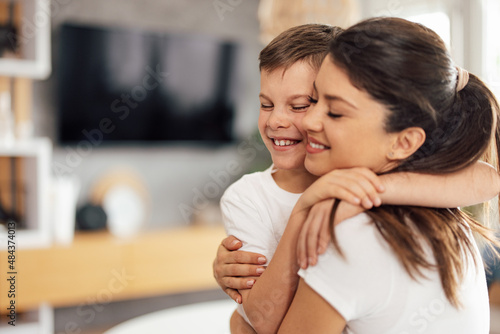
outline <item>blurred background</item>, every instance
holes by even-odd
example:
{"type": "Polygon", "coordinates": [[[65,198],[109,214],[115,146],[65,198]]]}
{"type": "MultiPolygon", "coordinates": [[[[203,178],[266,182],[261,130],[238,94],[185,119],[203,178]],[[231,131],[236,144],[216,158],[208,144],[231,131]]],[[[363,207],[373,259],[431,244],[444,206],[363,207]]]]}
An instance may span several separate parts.
{"type": "MultiPolygon", "coordinates": [[[[9,297],[9,285],[0,288],[1,333],[101,333],[127,319],[181,305],[227,299],[212,279],[211,264],[218,244],[223,237],[218,202],[227,186],[246,173],[266,168],[271,161],[257,133],[259,80],[258,53],[278,33],[294,25],[315,22],[347,27],[363,18],[375,16],[399,16],[427,25],[443,38],[457,64],[480,76],[496,93],[500,93],[500,42],[497,35],[500,30],[500,0],[253,0],[0,0],[0,217],[6,224],[0,227],[0,281],[14,276],[15,297],[9,297]],[[7,323],[11,300],[15,300],[18,325],[14,330],[7,323]],[[9,253],[8,240],[15,241],[15,254],[9,253]]],[[[492,305],[500,305],[500,294],[492,294],[492,305]]],[[[492,316],[492,330],[499,327],[499,317],[492,316]]]]}

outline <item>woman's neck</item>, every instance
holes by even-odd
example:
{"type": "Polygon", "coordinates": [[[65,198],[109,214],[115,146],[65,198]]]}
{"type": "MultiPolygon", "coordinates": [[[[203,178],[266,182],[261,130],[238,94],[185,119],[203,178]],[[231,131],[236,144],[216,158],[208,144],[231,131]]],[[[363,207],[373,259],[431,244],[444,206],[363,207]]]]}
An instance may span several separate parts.
{"type": "Polygon", "coordinates": [[[273,178],[279,187],[289,192],[294,193],[303,193],[318,177],[311,174],[304,168],[300,169],[290,169],[292,170],[279,169],[272,174],[273,178]]]}

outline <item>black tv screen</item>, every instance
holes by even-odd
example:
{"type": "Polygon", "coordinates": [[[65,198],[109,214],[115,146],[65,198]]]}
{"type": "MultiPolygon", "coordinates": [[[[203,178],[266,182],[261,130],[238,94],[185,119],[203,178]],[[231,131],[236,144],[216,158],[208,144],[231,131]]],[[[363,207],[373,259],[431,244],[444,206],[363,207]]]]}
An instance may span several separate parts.
{"type": "Polygon", "coordinates": [[[189,141],[215,143],[223,143],[233,140],[232,130],[235,111],[235,99],[238,76],[237,61],[239,47],[236,43],[206,36],[147,32],[127,29],[93,27],[64,23],[61,28],[60,43],[57,67],[58,79],[58,138],[60,143],[69,144],[92,138],[103,143],[132,143],[174,141],[189,141]]]}

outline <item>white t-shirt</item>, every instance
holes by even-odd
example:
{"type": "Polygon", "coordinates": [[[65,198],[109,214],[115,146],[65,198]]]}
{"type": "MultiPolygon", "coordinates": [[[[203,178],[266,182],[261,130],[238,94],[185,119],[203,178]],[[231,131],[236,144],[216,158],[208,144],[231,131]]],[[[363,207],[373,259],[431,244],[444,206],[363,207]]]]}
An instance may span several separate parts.
{"type": "Polygon", "coordinates": [[[243,242],[241,250],[263,254],[270,261],[283,234],[293,208],[301,195],[285,191],[277,185],[272,176],[272,166],[266,170],[246,175],[228,187],[221,199],[220,203],[225,229],[228,235],[233,235],[243,242]]]}
{"type": "Polygon", "coordinates": [[[336,235],[339,245],[345,256],[345,260],[330,246],[327,252],[319,257],[317,265],[298,272],[305,279],[306,283],[336,309],[348,321],[345,333],[368,334],[412,334],[416,333],[437,334],[489,334],[489,303],[484,270],[477,246],[471,236],[477,256],[478,264],[476,268],[471,258],[459,294],[463,308],[458,310],[450,304],[444,294],[437,271],[423,271],[428,279],[420,278],[416,281],[409,276],[390,247],[377,230],[368,215],[361,214],[336,225],[336,235]]]}
{"type": "MultiPolygon", "coordinates": [[[[220,203],[225,230],[228,235],[232,235],[242,241],[243,245],[240,250],[259,253],[265,256],[269,263],[272,258],[285,229],[292,211],[301,194],[290,193],[277,185],[272,176],[273,166],[264,171],[245,175],[227,189],[221,199],[220,203]]],[[[245,313],[241,304],[236,309],[249,324],[251,323],[245,313]]]]}

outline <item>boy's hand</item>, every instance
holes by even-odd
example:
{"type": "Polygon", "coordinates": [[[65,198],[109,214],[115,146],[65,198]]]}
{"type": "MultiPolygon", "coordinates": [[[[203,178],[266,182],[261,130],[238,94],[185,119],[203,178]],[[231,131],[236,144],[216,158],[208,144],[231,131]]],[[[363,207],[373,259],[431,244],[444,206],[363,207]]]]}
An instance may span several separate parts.
{"type": "Polygon", "coordinates": [[[324,175],[314,182],[304,193],[299,200],[300,209],[308,210],[307,218],[304,222],[298,239],[297,250],[298,265],[305,269],[309,265],[314,265],[317,261],[317,256],[325,251],[330,239],[329,227],[331,210],[335,199],[341,201],[335,217],[336,224],[359,213],[366,209],[381,205],[379,193],[385,191],[380,178],[368,168],[352,168],[350,169],[338,169],[324,175]]]}
{"type": "Polygon", "coordinates": [[[325,251],[330,240],[329,226],[330,216],[335,199],[328,200],[324,200],[315,204],[310,210],[306,220],[303,225],[298,238],[297,247],[297,258],[299,266],[303,269],[306,269],[309,264],[314,265],[317,260],[317,255],[321,254],[325,251]]]}
{"type": "Polygon", "coordinates": [[[314,182],[304,193],[299,200],[300,208],[308,210],[315,204],[323,200],[334,198],[347,202],[353,205],[360,205],[366,209],[381,205],[380,193],[385,190],[379,177],[373,172],[366,168],[351,168],[349,169],[338,169],[324,175],[314,182]]]}
{"type": "Polygon", "coordinates": [[[227,294],[238,303],[242,304],[242,298],[238,290],[251,288],[255,282],[255,277],[260,276],[265,269],[262,265],[266,263],[266,258],[260,254],[242,251],[237,250],[242,247],[242,242],[233,236],[227,236],[221,243],[218,249],[216,257],[213,263],[213,273],[216,280],[219,285],[223,290],[227,294]]]}
{"type": "MultiPolygon", "coordinates": [[[[311,209],[303,226],[299,235],[297,246],[297,257],[299,266],[304,270],[310,265],[315,265],[317,262],[318,255],[323,254],[326,250],[331,239],[330,228],[330,217],[332,208],[335,201],[333,198],[329,200],[324,200],[314,205],[311,209]]],[[[338,205],[334,219],[334,225],[365,211],[360,205],[353,205],[342,201],[338,205]]]]}

